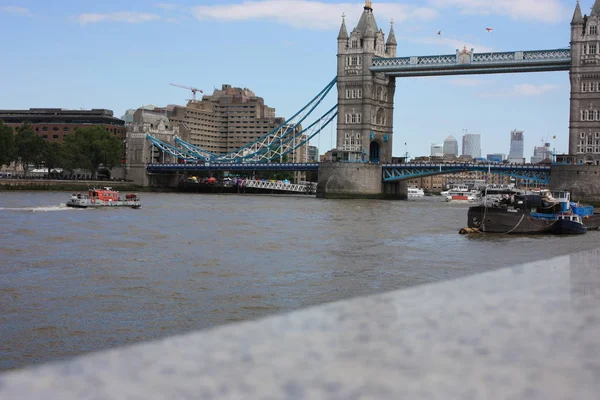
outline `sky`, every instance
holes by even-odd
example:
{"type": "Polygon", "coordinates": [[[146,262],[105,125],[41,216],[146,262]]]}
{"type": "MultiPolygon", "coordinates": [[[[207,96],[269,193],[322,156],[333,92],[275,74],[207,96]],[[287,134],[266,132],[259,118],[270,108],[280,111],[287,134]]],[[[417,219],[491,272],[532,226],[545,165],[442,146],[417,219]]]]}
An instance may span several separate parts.
{"type": "MultiPolygon", "coordinates": [[[[290,117],[318,93],[336,74],[337,36],[344,12],[349,30],[357,24],[365,1],[303,0],[180,0],[169,4],[148,0],[52,0],[0,0],[0,36],[4,40],[0,68],[0,109],[57,108],[108,108],[120,117],[126,110],[148,104],[185,104],[191,92],[168,85],[172,83],[197,87],[208,93],[224,84],[249,88],[277,110],[278,116],[290,117]]],[[[525,157],[531,157],[534,147],[548,140],[559,154],[568,152],[569,100],[570,86],[567,71],[538,73],[397,79],[394,121],[394,155],[429,155],[431,143],[441,143],[451,134],[460,141],[464,132],[482,134],[482,153],[509,153],[511,129],[525,130],[525,157]]],[[[379,26],[387,35],[392,18],[398,42],[398,57],[453,54],[464,46],[477,52],[569,48],[570,24],[576,0],[372,0],[374,13],[379,26]]],[[[323,153],[333,147],[335,130],[332,126],[311,142],[323,153]]],[[[588,15],[594,0],[580,0],[583,12],[588,15]]],[[[325,109],[336,103],[334,92],[324,103],[325,109]]]]}

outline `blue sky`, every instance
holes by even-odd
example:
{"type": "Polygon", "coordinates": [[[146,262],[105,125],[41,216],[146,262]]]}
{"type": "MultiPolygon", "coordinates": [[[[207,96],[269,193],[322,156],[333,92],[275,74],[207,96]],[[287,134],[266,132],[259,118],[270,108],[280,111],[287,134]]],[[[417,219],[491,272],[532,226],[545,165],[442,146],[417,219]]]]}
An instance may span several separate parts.
{"type": "MultiPolygon", "coordinates": [[[[257,0],[253,1],[229,0],[213,1],[185,0],[169,3],[141,0],[116,1],[64,0],[0,0],[0,36],[4,38],[4,52],[0,66],[0,108],[11,109],[38,107],[85,108],[109,108],[119,117],[126,109],[148,104],[185,104],[191,93],[168,85],[172,82],[197,87],[209,92],[225,83],[250,88],[282,116],[290,117],[335,76],[337,36],[343,13],[347,14],[348,29],[356,26],[364,1],[257,0]]],[[[449,134],[460,140],[464,131],[482,134],[483,153],[508,152],[510,129],[525,130],[526,157],[545,138],[558,136],[552,143],[558,152],[568,152],[569,87],[568,72],[398,79],[395,101],[394,154],[400,157],[407,150],[411,156],[428,155],[431,142],[442,142],[449,134]]],[[[395,20],[399,56],[451,54],[464,45],[477,51],[504,51],[566,48],[570,39],[570,22],[575,5],[575,0],[422,0],[374,1],[373,6],[378,24],[387,34],[391,17],[395,20]],[[487,27],[493,27],[493,33],[485,32],[487,27]]],[[[330,129],[313,145],[319,145],[321,153],[332,147],[334,129],[330,129]]],[[[588,15],[594,0],[581,0],[582,11],[588,15]]],[[[332,95],[325,104],[333,106],[335,99],[332,95]]]]}

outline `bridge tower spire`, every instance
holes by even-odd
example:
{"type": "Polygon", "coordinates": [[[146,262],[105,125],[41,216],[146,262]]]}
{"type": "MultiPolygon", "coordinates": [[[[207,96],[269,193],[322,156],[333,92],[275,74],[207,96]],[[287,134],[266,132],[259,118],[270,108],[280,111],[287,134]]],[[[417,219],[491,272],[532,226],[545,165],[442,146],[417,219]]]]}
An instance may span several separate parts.
{"type": "Polygon", "coordinates": [[[351,161],[377,162],[390,162],[392,157],[393,98],[395,91],[395,78],[386,76],[382,73],[373,73],[370,69],[374,58],[388,58],[395,57],[397,42],[392,28],[386,44],[383,31],[378,28],[374,15],[371,0],[366,0],[363,12],[357,25],[348,36],[343,35],[345,20],[338,36],[338,69],[337,73],[338,89],[337,152],[344,152],[344,159],[351,161]]]}
{"type": "Polygon", "coordinates": [[[570,72],[571,92],[569,138],[569,154],[575,156],[577,160],[585,163],[600,165],[600,48],[599,44],[600,36],[600,0],[596,0],[589,16],[582,16],[580,5],[578,0],[571,24],[571,67],[570,72]]]}

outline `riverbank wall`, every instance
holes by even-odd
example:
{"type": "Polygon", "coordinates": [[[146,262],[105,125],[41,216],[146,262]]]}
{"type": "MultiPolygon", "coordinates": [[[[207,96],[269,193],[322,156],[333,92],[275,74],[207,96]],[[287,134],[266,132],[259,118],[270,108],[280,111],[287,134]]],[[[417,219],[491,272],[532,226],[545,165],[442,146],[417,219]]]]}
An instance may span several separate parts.
{"type": "Polygon", "coordinates": [[[129,182],[97,181],[84,181],[34,179],[0,179],[0,191],[16,191],[20,190],[27,191],[86,191],[92,188],[107,187],[111,187],[120,191],[133,191],[137,192],[146,191],[173,191],[167,188],[142,187],[129,182]]]}

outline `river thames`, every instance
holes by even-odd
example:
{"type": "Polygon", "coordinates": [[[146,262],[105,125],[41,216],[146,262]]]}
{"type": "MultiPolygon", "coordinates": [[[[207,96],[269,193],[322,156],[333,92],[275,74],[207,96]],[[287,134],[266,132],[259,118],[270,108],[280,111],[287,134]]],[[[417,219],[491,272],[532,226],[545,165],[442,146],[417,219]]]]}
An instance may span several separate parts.
{"type": "Polygon", "coordinates": [[[439,197],[400,202],[358,200],[348,201],[319,200],[311,197],[157,194],[142,194],[143,209],[73,210],[63,206],[70,193],[24,192],[0,192],[0,371],[61,359],[88,352],[261,317],[348,298],[445,280],[597,247],[600,231],[577,237],[485,235],[461,236],[456,232],[466,225],[467,205],[448,205],[439,197]]]}

